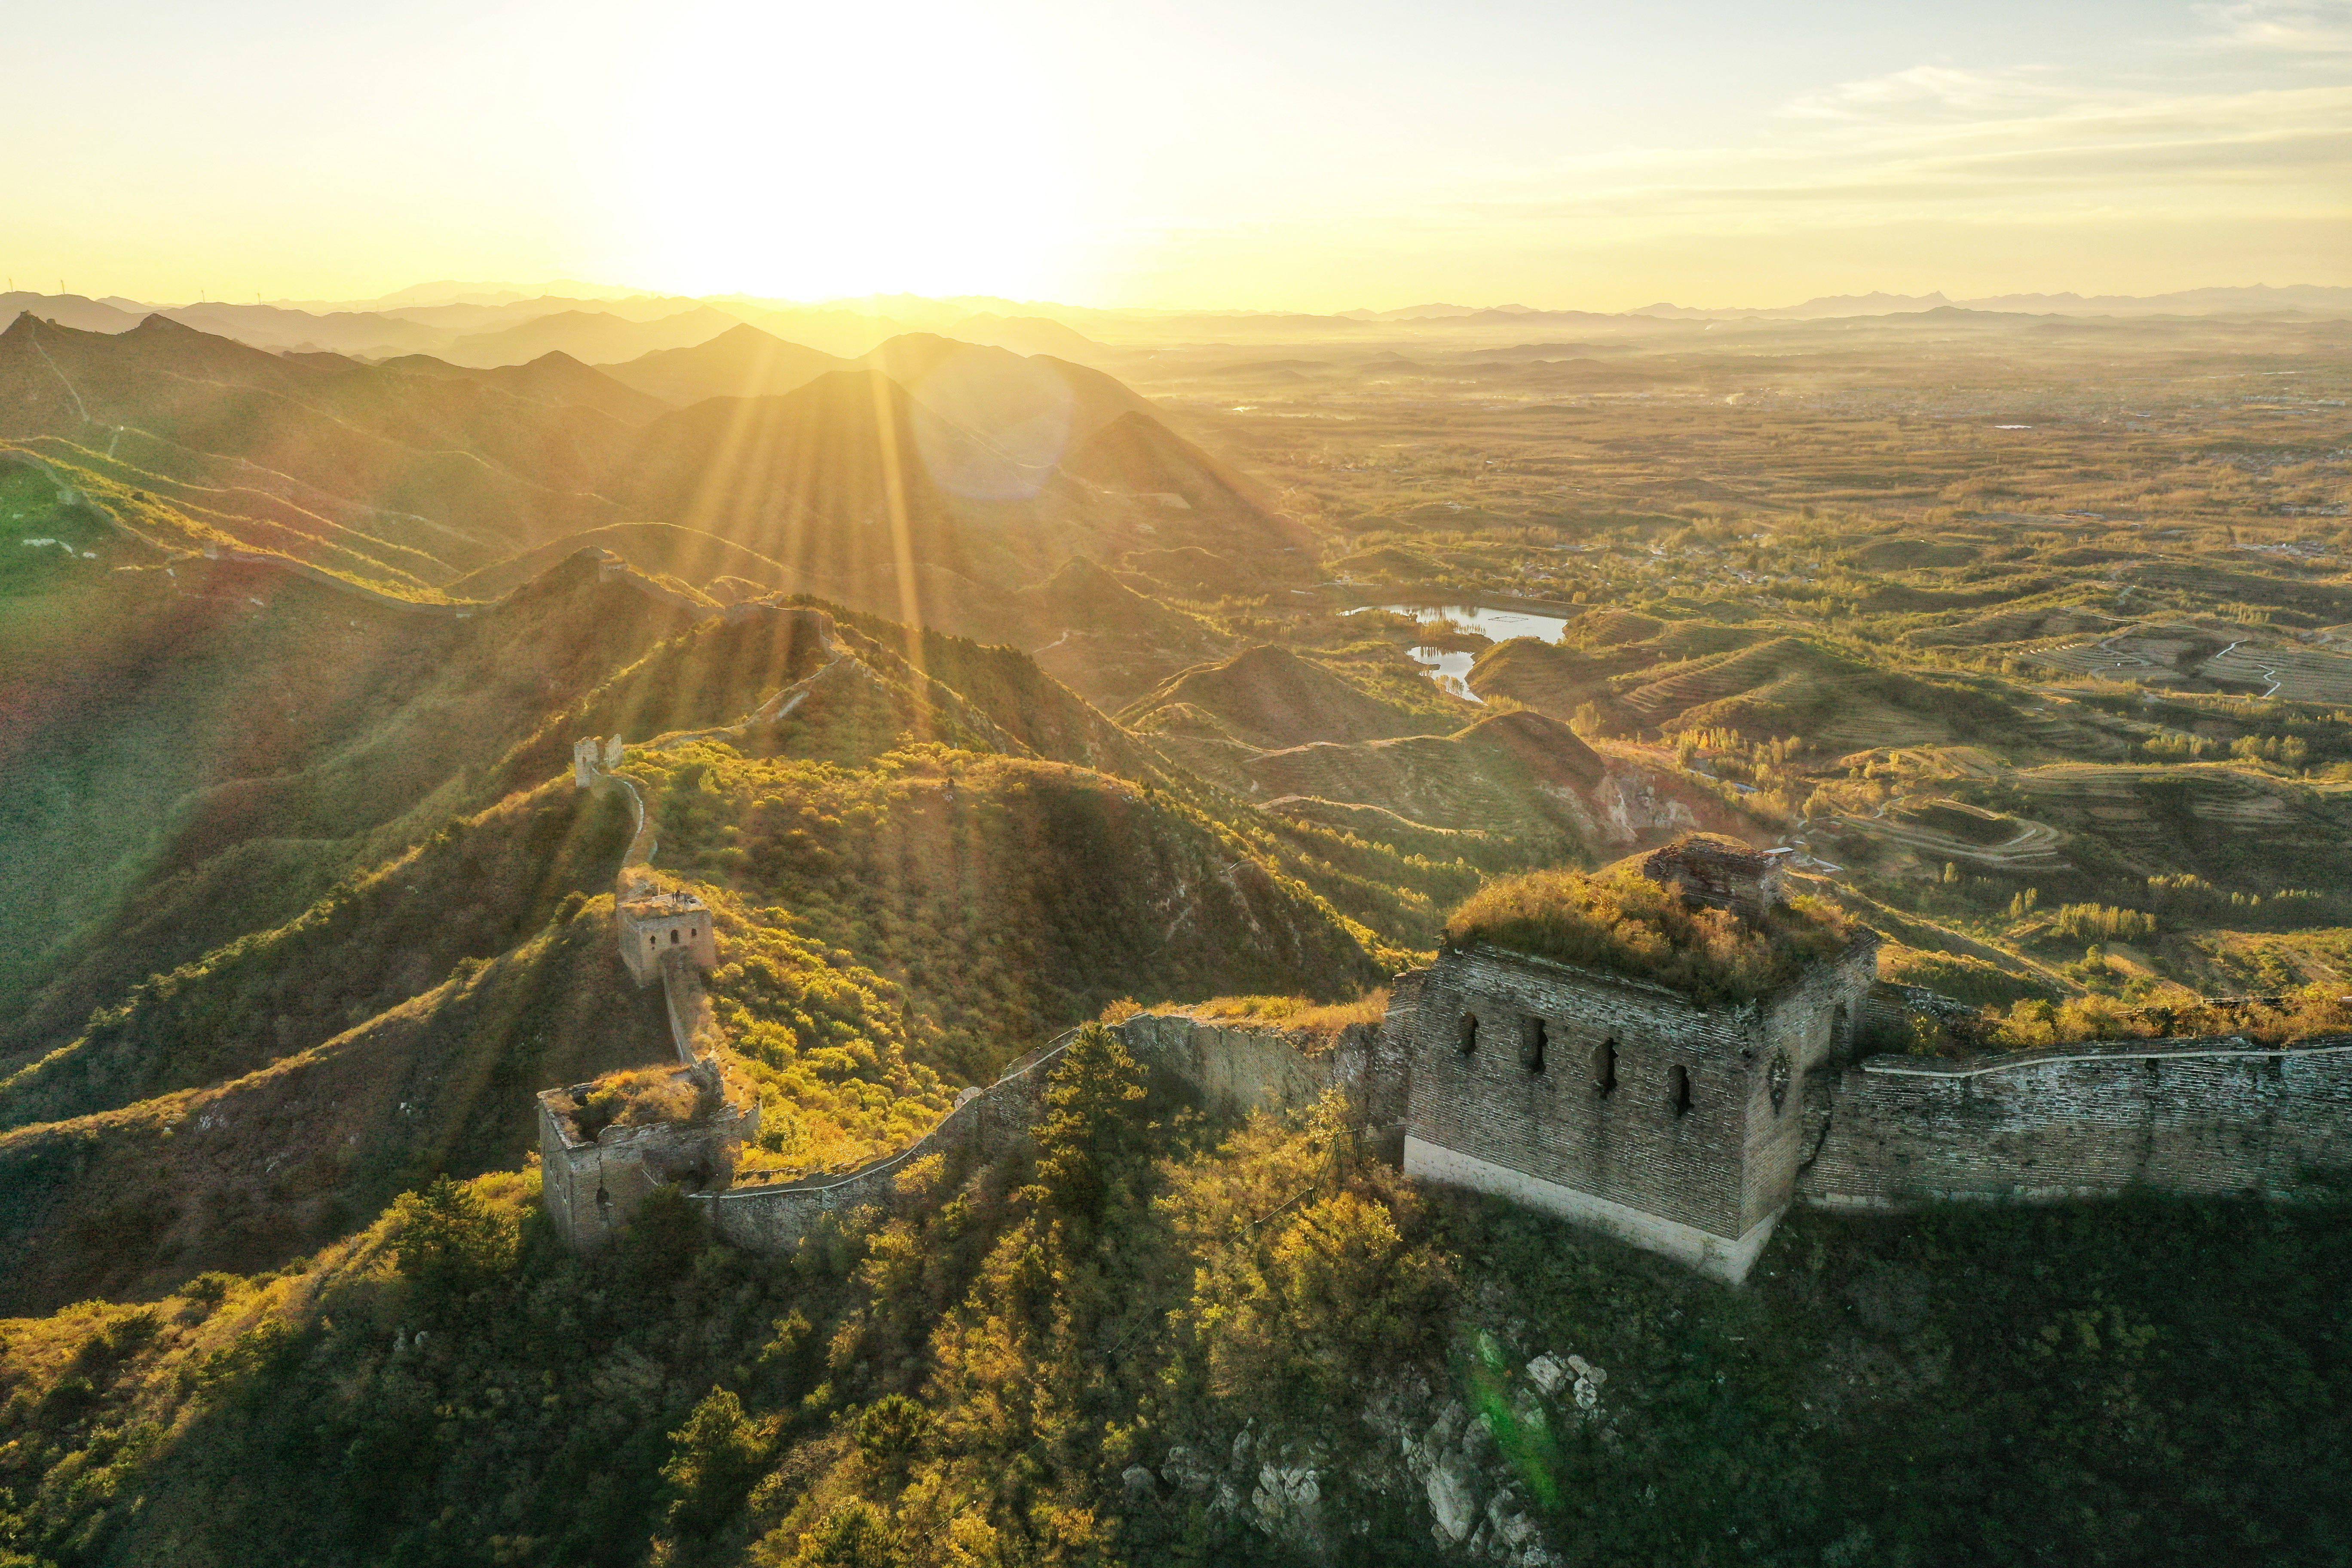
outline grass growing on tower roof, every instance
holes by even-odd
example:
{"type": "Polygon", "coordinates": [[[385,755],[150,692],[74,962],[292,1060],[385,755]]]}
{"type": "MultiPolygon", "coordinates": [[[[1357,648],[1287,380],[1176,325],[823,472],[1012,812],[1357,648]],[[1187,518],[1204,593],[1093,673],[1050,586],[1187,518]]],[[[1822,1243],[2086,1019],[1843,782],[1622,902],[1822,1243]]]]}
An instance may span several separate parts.
{"type": "Polygon", "coordinates": [[[1446,946],[1456,951],[1479,943],[1668,986],[1708,1005],[1756,999],[1794,978],[1809,963],[1835,956],[1852,941],[1855,928],[1841,912],[1821,900],[1802,896],[1774,909],[1761,923],[1752,923],[1723,910],[1687,907],[1677,895],[1626,866],[1591,874],[1559,868],[1493,881],[1457,908],[1446,924],[1446,946]]]}

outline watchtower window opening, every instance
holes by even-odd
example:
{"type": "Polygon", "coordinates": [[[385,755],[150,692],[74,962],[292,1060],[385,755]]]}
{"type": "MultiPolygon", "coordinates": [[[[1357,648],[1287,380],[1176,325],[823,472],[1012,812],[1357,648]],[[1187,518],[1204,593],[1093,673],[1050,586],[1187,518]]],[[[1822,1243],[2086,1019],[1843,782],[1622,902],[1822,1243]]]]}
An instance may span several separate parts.
{"type": "Polygon", "coordinates": [[[677,928],[672,928],[670,931],[670,939],[673,945],[680,944],[682,934],[677,928]]]}
{"type": "Polygon", "coordinates": [[[1457,1047],[1460,1052],[1466,1055],[1472,1052],[1477,1044],[1478,1020],[1475,1014],[1465,1012],[1461,1016],[1457,1028],[1457,1047]]]}
{"type": "Polygon", "coordinates": [[[1670,1067],[1668,1080],[1668,1102],[1674,1114],[1677,1117],[1685,1116],[1692,1108],[1692,1094],[1687,1068],[1680,1065],[1670,1067]]]}
{"type": "Polygon", "coordinates": [[[1531,1073],[1544,1073],[1548,1034],[1546,1022],[1539,1018],[1528,1018],[1522,1025],[1521,1058],[1523,1067],[1531,1073]]]}
{"type": "Polygon", "coordinates": [[[1617,1086],[1617,1052],[1613,1038],[1603,1043],[1595,1053],[1593,1062],[1593,1083],[1596,1093],[1604,1097],[1611,1095],[1617,1086]]]}
{"type": "Polygon", "coordinates": [[[658,933],[648,933],[648,948],[658,948],[658,933]]]}

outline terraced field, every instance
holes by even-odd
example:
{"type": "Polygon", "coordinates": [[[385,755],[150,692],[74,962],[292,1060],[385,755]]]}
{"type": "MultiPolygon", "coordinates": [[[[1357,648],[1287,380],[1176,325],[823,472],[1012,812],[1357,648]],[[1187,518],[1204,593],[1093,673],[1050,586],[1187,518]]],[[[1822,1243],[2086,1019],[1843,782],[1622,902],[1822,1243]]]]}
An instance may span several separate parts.
{"type": "Polygon", "coordinates": [[[2297,702],[2352,703],[2352,658],[2301,646],[2258,643],[2249,640],[2239,643],[2206,662],[2198,672],[2207,679],[2252,690],[2263,697],[2297,702]]]}
{"type": "Polygon", "coordinates": [[[2033,803],[2038,814],[2073,833],[2095,840],[2147,875],[2191,873],[2225,886],[2268,882],[2272,888],[2342,887],[2352,879],[2352,807],[2343,796],[2225,764],[2201,764],[2165,767],[2063,764],[2019,772],[2007,784],[2033,803]]]}
{"type": "Polygon", "coordinates": [[[2017,818],[1947,798],[1907,796],[1871,816],[1843,815],[1834,819],[1840,826],[1885,844],[1912,851],[1930,861],[1944,861],[2018,873],[2061,870],[2069,865],[2062,852],[2063,833],[2050,825],[2017,818]]]}

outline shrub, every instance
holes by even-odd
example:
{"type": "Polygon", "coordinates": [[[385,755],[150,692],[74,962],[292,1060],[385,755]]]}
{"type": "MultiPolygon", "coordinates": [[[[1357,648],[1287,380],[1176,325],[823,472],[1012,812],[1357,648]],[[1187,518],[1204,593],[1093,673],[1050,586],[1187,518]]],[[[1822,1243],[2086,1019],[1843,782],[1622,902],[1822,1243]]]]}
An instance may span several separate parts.
{"type": "Polygon", "coordinates": [[[684,1121],[708,1116],[716,1110],[715,1097],[674,1068],[657,1068],[615,1072],[595,1081],[585,1097],[571,1101],[572,1121],[581,1138],[591,1141],[611,1126],[641,1126],[667,1121],[684,1121]]]}
{"type": "Polygon", "coordinates": [[[1749,922],[1721,910],[1688,907],[1676,894],[1628,868],[1591,875],[1562,868],[1495,881],[1458,907],[1446,926],[1446,945],[1457,950],[1479,943],[1664,984],[1708,1004],[1752,1000],[1794,977],[1807,963],[1834,956],[1851,941],[1854,929],[1843,914],[1821,900],[1802,897],[1771,911],[1762,922],[1749,922]]]}

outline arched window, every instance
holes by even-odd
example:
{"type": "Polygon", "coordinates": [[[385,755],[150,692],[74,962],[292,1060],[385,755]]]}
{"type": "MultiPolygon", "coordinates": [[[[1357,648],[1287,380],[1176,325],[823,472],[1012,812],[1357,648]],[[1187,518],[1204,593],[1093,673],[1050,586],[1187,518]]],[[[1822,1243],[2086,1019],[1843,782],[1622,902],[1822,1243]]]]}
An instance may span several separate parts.
{"type": "Polygon", "coordinates": [[[1545,1020],[1530,1017],[1522,1022],[1521,1061],[1524,1068],[1531,1073],[1544,1073],[1548,1033],[1545,1020]]]}
{"type": "Polygon", "coordinates": [[[1593,1086],[1597,1094],[1605,1097],[1612,1094],[1617,1085],[1617,1051],[1614,1041],[1611,1039],[1603,1043],[1595,1053],[1593,1060],[1593,1086]]]}
{"type": "Polygon", "coordinates": [[[671,928],[670,932],[671,944],[677,945],[681,941],[681,933],[675,928],[671,928]]]}
{"type": "Polygon", "coordinates": [[[1467,1055],[1474,1050],[1477,1043],[1478,1019],[1475,1014],[1466,1012],[1461,1016],[1458,1025],[1457,1046],[1461,1053],[1467,1055]]]}
{"type": "Polygon", "coordinates": [[[1680,1117],[1687,1114],[1692,1108],[1692,1095],[1688,1073],[1685,1068],[1678,1064],[1670,1068],[1668,1081],[1668,1102],[1675,1116],[1680,1117]]]}

